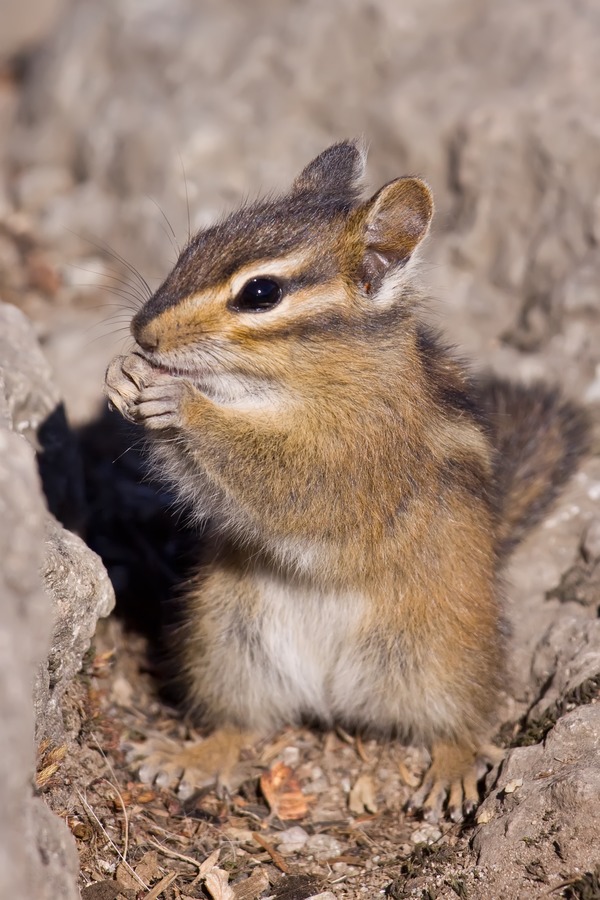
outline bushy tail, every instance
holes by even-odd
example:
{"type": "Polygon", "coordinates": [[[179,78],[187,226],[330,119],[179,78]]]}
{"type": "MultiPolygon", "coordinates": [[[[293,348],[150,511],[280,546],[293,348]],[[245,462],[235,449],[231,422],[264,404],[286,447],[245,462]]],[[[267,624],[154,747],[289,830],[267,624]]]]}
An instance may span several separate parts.
{"type": "Polygon", "coordinates": [[[564,399],[556,389],[540,384],[526,386],[499,379],[490,378],[477,385],[479,400],[489,419],[492,440],[497,452],[495,467],[500,510],[499,550],[502,555],[510,552],[521,540],[530,528],[539,521],[564,484],[574,472],[583,455],[589,450],[591,439],[590,423],[586,412],[574,403],[564,399]]]}

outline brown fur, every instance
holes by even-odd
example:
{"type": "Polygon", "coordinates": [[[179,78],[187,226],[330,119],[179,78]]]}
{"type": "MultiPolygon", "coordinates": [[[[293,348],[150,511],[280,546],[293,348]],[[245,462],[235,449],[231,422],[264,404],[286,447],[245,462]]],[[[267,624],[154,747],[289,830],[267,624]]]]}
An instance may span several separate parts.
{"type": "Polygon", "coordinates": [[[589,450],[591,429],[588,417],[583,409],[562,397],[558,391],[542,384],[525,386],[498,379],[489,378],[475,387],[477,401],[488,416],[491,429],[491,438],[496,450],[494,479],[500,504],[499,551],[503,557],[512,550],[532,527],[539,522],[559,491],[576,469],[583,454],[589,450]]]}
{"type": "Polygon", "coordinates": [[[262,729],[304,719],[403,736],[430,746],[434,761],[417,802],[435,819],[448,789],[454,818],[475,802],[475,767],[493,727],[497,694],[503,681],[502,601],[498,583],[499,559],[533,521],[573,468],[585,445],[585,426],[577,410],[547,392],[496,385],[474,391],[462,366],[420,322],[418,297],[408,273],[412,254],[427,232],[433,209],[430,191],[419,178],[398,179],[361,204],[356,180],[363,164],[356,146],[346,142],[329,149],[301,174],[288,196],[246,208],[194,238],[162,286],[133,321],[136,353],[114,361],[107,374],[107,390],[115,406],[156,433],[154,457],[199,517],[210,517],[214,549],[189,592],[177,647],[190,704],[211,728],[262,729]],[[275,278],[281,287],[281,302],[264,312],[239,311],[239,291],[254,278],[275,278]]]}

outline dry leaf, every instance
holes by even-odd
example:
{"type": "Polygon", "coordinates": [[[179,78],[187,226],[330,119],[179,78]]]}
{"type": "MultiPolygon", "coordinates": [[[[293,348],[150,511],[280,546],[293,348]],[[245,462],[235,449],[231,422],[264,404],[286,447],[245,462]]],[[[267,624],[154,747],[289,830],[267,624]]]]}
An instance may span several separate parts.
{"type": "Polygon", "coordinates": [[[509,794],[514,792],[520,788],[523,784],[523,778],[515,778],[506,784],[503,790],[505,794],[509,794]]]}
{"type": "Polygon", "coordinates": [[[143,900],[159,900],[160,897],[164,892],[178,877],[177,873],[173,872],[164,876],[159,883],[156,884],[148,894],[146,894],[143,900]]]}
{"type": "Polygon", "coordinates": [[[486,824],[491,821],[494,817],[494,812],[490,809],[483,809],[476,817],[476,823],[480,825],[482,824],[486,824]]]}
{"type": "Polygon", "coordinates": [[[142,881],[142,884],[135,876],[129,864],[121,862],[117,867],[116,872],[116,878],[120,884],[124,889],[139,892],[143,886],[147,888],[147,882],[142,881]]]}
{"type": "Polygon", "coordinates": [[[239,828],[241,827],[224,827],[223,832],[226,837],[230,840],[242,844],[252,842],[252,831],[247,827],[239,828]]]}
{"type": "Polygon", "coordinates": [[[217,868],[212,868],[205,878],[205,886],[213,900],[236,900],[234,892],[228,882],[228,873],[224,870],[217,868]]]}
{"type": "Polygon", "coordinates": [[[307,814],[308,808],[307,800],[303,794],[298,781],[291,768],[282,763],[278,762],[266,773],[261,776],[260,781],[261,790],[273,814],[284,820],[295,820],[303,818],[307,814]]]}
{"type": "Polygon", "coordinates": [[[36,787],[41,790],[46,787],[57,772],[66,755],[67,749],[66,745],[58,747],[51,745],[49,741],[44,741],[40,746],[38,753],[38,760],[36,778],[36,787]]]}
{"type": "Polygon", "coordinates": [[[216,849],[204,860],[200,867],[199,872],[200,875],[203,876],[207,875],[215,866],[218,861],[220,853],[220,849],[216,849]]]}
{"type": "Polygon", "coordinates": [[[256,868],[248,878],[233,886],[233,892],[236,900],[256,900],[266,890],[269,885],[269,879],[266,870],[262,868],[256,868]]]}
{"type": "Polygon", "coordinates": [[[350,792],[349,799],[349,809],[356,815],[360,815],[366,812],[373,813],[377,813],[377,806],[375,798],[375,786],[372,777],[366,774],[360,776],[355,783],[350,792]]]}
{"type": "Polygon", "coordinates": [[[74,836],[79,840],[86,842],[91,841],[94,835],[94,830],[87,822],[83,822],[78,816],[66,816],[66,823],[74,836]]]}
{"type": "Polygon", "coordinates": [[[140,860],[134,865],[134,870],[136,874],[141,880],[147,884],[151,883],[157,878],[162,877],[162,869],[159,863],[157,851],[152,850],[146,852],[140,860]]]}

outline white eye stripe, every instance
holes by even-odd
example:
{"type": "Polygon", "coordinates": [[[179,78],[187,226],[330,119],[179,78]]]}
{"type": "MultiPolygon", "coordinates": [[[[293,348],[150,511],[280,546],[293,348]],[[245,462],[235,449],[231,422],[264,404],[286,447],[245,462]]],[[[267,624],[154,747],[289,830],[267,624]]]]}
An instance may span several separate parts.
{"type": "Polygon", "coordinates": [[[282,278],[291,279],[300,271],[305,268],[309,258],[307,253],[298,253],[275,259],[269,259],[254,262],[242,268],[235,273],[230,280],[231,295],[235,297],[247,282],[255,278],[282,278]]]}

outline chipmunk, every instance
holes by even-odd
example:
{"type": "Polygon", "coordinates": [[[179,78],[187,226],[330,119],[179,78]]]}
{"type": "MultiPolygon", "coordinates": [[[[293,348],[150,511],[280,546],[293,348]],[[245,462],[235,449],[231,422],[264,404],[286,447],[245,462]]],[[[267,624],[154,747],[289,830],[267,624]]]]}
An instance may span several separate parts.
{"type": "Polygon", "coordinates": [[[148,430],[153,460],[198,520],[209,520],[210,545],[189,587],[175,647],[190,706],[213,733],[194,747],[150,746],[144,774],[195,783],[231,766],[247,739],[280,726],[305,721],[405,739],[428,747],[432,762],[410,805],[435,822],[447,810],[454,821],[476,808],[481,766],[498,752],[491,744],[500,687],[505,683],[505,633],[500,572],[507,555],[573,471],[587,445],[585,414],[549,388],[514,386],[504,382],[472,383],[465,369],[423,321],[421,298],[411,273],[413,260],[429,229],[434,207],[430,188],[418,176],[395,179],[365,201],[360,195],[365,159],[359,144],[346,140],[327,149],[304,169],[285,196],[245,206],[190,240],[167,279],[132,319],[133,352],[115,359],[106,372],[106,392],[113,407],[148,430]]]}

